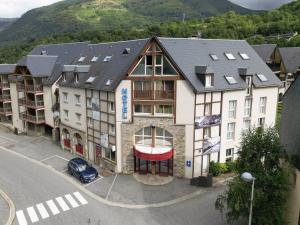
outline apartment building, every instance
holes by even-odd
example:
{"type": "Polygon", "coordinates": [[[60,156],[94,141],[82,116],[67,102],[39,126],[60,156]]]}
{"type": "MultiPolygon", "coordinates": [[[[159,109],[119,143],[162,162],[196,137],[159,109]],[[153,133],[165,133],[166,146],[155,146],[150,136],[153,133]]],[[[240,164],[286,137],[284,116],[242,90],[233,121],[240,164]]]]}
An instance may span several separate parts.
{"type": "Polygon", "coordinates": [[[10,85],[8,81],[8,76],[12,73],[14,72],[16,65],[12,64],[3,64],[1,65],[0,66],[0,90],[1,88],[0,97],[0,121],[3,122],[12,123],[12,97],[10,91],[10,85]]]}
{"type": "Polygon", "coordinates": [[[171,38],[155,38],[91,45],[69,65],[66,65],[59,87],[60,91],[61,139],[62,146],[90,160],[116,172],[131,173],[169,175],[191,178],[207,173],[208,164],[211,160],[223,162],[236,158],[242,131],[252,126],[272,126],[275,122],[278,91],[281,82],[247,42],[230,40],[181,39],[171,38]]]}
{"type": "Polygon", "coordinates": [[[73,61],[83,50],[87,45],[87,43],[67,43],[69,44],[45,45],[37,46],[26,56],[21,59],[17,64],[14,72],[9,76],[10,84],[10,88],[14,99],[17,100],[12,102],[13,114],[13,125],[17,133],[22,132],[30,135],[53,134],[54,138],[55,139],[59,138],[59,108],[57,108],[59,105],[59,90],[56,82],[60,79],[64,65],[73,61]]]}

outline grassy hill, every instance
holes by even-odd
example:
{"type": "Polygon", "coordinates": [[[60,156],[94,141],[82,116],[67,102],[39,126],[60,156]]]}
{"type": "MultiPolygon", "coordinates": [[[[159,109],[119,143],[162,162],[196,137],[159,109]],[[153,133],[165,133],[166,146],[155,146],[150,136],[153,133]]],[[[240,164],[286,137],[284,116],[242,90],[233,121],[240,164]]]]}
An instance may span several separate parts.
{"type": "Polygon", "coordinates": [[[4,30],[6,28],[18,19],[14,18],[0,18],[0,31],[4,30]]]}
{"type": "Polygon", "coordinates": [[[92,29],[97,29],[106,31],[117,29],[128,29],[132,27],[142,28],[146,24],[160,23],[167,21],[177,21],[193,19],[198,19],[214,15],[218,15],[232,10],[233,11],[243,14],[251,12],[251,11],[234,4],[226,0],[67,0],[51,5],[32,10],[23,15],[20,19],[5,30],[0,33],[0,42],[4,43],[18,41],[25,41],[47,37],[54,34],[68,33],[77,32],[81,30],[92,29]]]}

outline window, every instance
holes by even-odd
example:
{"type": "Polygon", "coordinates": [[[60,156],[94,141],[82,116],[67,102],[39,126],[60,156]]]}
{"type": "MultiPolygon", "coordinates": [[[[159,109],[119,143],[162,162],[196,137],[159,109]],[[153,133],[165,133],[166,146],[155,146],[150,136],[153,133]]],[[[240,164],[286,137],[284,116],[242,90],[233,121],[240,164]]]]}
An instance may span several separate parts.
{"type": "Polygon", "coordinates": [[[205,116],[211,115],[212,111],[212,104],[210,103],[205,103],[205,116]]]}
{"type": "Polygon", "coordinates": [[[265,124],[265,118],[263,117],[261,118],[259,118],[258,121],[258,127],[263,127],[265,124]]]}
{"type": "Polygon", "coordinates": [[[75,95],[75,97],[76,105],[80,105],[81,104],[80,101],[80,95],[75,95]]]}
{"type": "Polygon", "coordinates": [[[96,62],[98,59],[98,57],[94,56],[91,60],[91,62],[96,62]]]}
{"type": "Polygon", "coordinates": [[[212,87],[213,86],[212,79],[212,75],[211,74],[207,74],[206,76],[205,74],[205,87],[212,87]]]}
{"type": "Polygon", "coordinates": [[[251,116],[251,106],[252,100],[250,99],[245,99],[244,115],[244,116],[249,117],[251,116]]]}
{"type": "Polygon", "coordinates": [[[151,88],[152,90],[152,85],[151,81],[135,81],[134,84],[134,98],[145,99],[151,99],[152,97],[152,93],[151,88]]]}
{"type": "Polygon", "coordinates": [[[102,147],[102,154],[104,157],[105,158],[112,161],[115,161],[116,154],[115,150],[115,146],[111,146],[113,147],[107,148],[102,147]]]}
{"type": "Polygon", "coordinates": [[[110,112],[114,112],[115,110],[115,106],[114,102],[110,102],[110,108],[109,106],[110,112]]]}
{"type": "Polygon", "coordinates": [[[251,127],[251,120],[249,119],[244,119],[243,124],[244,122],[243,126],[245,130],[249,130],[251,127]]]}
{"type": "Polygon", "coordinates": [[[75,75],[75,83],[78,83],[79,81],[79,77],[77,72],[75,75]]]}
{"type": "Polygon", "coordinates": [[[152,75],[153,73],[153,56],[151,55],[146,55],[145,60],[146,58],[146,75],[152,75]]]}
{"type": "Polygon", "coordinates": [[[86,83],[90,83],[94,82],[94,81],[96,77],[92,76],[90,77],[86,80],[86,83]]]}
{"type": "Polygon", "coordinates": [[[266,97],[262,97],[260,98],[259,109],[259,113],[264,114],[266,113],[266,106],[267,98],[266,97]]]}
{"type": "Polygon", "coordinates": [[[156,127],[155,129],[156,133],[155,142],[155,146],[173,146],[173,138],[172,134],[170,134],[167,130],[160,128],[156,127]]]}
{"type": "Polygon", "coordinates": [[[63,93],[63,99],[64,103],[67,103],[68,101],[68,93],[64,92],[63,93]]]}
{"type": "Polygon", "coordinates": [[[78,60],[78,62],[83,62],[86,57],[80,57],[78,60]]]}
{"type": "Polygon", "coordinates": [[[242,59],[245,60],[249,60],[250,59],[248,55],[245,53],[239,53],[242,59]]]}
{"type": "Polygon", "coordinates": [[[229,118],[236,118],[236,110],[237,102],[236,100],[232,100],[230,101],[229,102],[229,110],[228,114],[229,118]]]}
{"type": "Polygon", "coordinates": [[[109,134],[115,135],[115,125],[113,124],[109,124],[109,134]]]}
{"type": "Polygon", "coordinates": [[[155,81],[155,98],[158,99],[173,99],[174,97],[174,81],[155,81]]]}
{"type": "Polygon", "coordinates": [[[225,76],[225,78],[229,84],[237,84],[237,82],[234,77],[230,76],[225,76]]]}
{"type": "Polygon", "coordinates": [[[63,81],[66,81],[66,73],[63,73],[63,81]]]}
{"type": "Polygon", "coordinates": [[[209,127],[205,127],[204,129],[203,127],[204,138],[210,138],[211,136],[211,128],[209,127]]]}
{"type": "Polygon", "coordinates": [[[234,148],[229,148],[227,149],[226,150],[226,162],[232,161],[232,159],[234,152],[234,148]]]}
{"type": "Polygon", "coordinates": [[[134,107],[134,112],[137,114],[141,113],[142,115],[142,113],[149,114],[151,113],[151,105],[137,104],[135,104],[134,107]]]}
{"type": "Polygon", "coordinates": [[[249,95],[251,94],[251,88],[252,80],[250,76],[247,76],[245,80],[247,84],[247,86],[248,86],[246,91],[248,96],[249,95]]]}
{"type": "Polygon", "coordinates": [[[227,128],[227,140],[233,140],[235,136],[235,123],[228,123],[227,128]]]}
{"type": "Polygon", "coordinates": [[[112,56],[106,56],[103,60],[103,62],[109,62],[112,58],[112,56]]]}
{"type": "Polygon", "coordinates": [[[266,75],[261,74],[257,74],[257,78],[258,77],[260,81],[265,82],[269,80],[264,76],[266,75]]]}
{"type": "Polygon", "coordinates": [[[232,53],[225,53],[225,57],[226,56],[228,60],[235,60],[236,59],[233,55],[232,53]]]}
{"type": "Polygon", "coordinates": [[[89,126],[93,126],[93,119],[89,117],[88,120],[88,124],[89,126]]]}
{"type": "Polygon", "coordinates": [[[156,105],[155,108],[155,113],[160,114],[169,114],[169,115],[173,114],[173,105],[156,105]]]}
{"type": "Polygon", "coordinates": [[[68,110],[64,110],[64,113],[65,119],[68,119],[69,111],[68,110]]]}
{"type": "Polygon", "coordinates": [[[152,128],[150,127],[146,127],[138,131],[135,135],[135,144],[138,145],[151,146],[152,144],[152,128]]]}
{"type": "Polygon", "coordinates": [[[80,113],[76,113],[76,117],[78,123],[79,122],[81,121],[81,114],[80,113]]]}
{"type": "Polygon", "coordinates": [[[105,86],[110,86],[111,85],[113,80],[112,79],[108,79],[105,84],[105,86]]]}
{"type": "Polygon", "coordinates": [[[87,98],[87,107],[90,108],[92,107],[92,100],[89,96],[89,98],[87,98]]]}
{"type": "Polygon", "coordinates": [[[220,59],[216,56],[218,55],[213,54],[209,54],[213,61],[216,61],[220,59]]]}
{"type": "Polygon", "coordinates": [[[173,135],[166,130],[158,127],[152,128],[154,127],[145,127],[135,133],[135,145],[154,146],[152,145],[159,146],[173,146],[173,135]]]}

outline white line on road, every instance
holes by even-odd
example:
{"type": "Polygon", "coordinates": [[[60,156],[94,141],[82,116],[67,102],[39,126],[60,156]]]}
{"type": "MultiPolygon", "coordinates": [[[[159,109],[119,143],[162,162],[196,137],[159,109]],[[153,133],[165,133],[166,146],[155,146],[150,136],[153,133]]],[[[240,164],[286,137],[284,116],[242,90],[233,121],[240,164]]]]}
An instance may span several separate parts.
{"type": "Polygon", "coordinates": [[[82,205],[88,204],[87,200],[78,192],[75,192],[73,193],[74,195],[82,205]]]}
{"type": "Polygon", "coordinates": [[[94,181],[89,183],[83,186],[86,187],[90,186],[90,185],[95,183],[100,180],[104,178],[103,177],[99,175],[99,177],[95,180],[94,181]]]}
{"type": "Polygon", "coordinates": [[[53,215],[56,215],[60,213],[60,212],[55,204],[53,200],[50,200],[46,202],[51,211],[53,215]]]}
{"type": "Polygon", "coordinates": [[[65,197],[73,208],[79,207],[79,205],[75,200],[70,194],[66,194],[68,195],[65,195],[65,197]]]}
{"type": "Polygon", "coordinates": [[[32,223],[38,222],[39,220],[39,219],[33,207],[29,207],[28,209],[27,207],[27,211],[31,220],[32,223]]]}
{"type": "Polygon", "coordinates": [[[62,197],[58,197],[57,199],[56,197],[56,200],[60,206],[63,211],[66,211],[70,209],[69,207],[63,199],[62,197]]]}
{"type": "Polygon", "coordinates": [[[42,219],[48,218],[49,216],[49,215],[46,209],[42,203],[38,204],[36,206],[40,214],[42,219]]]}
{"type": "Polygon", "coordinates": [[[41,160],[41,162],[44,162],[45,161],[53,158],[57,156],[55,155],[51,155],[53,156],[50,156],[41,160]]]}
{"type": "Polygon", "coordinates": [[[6,137],[5,137],[1,135],[0,134],[0,138],[5,139],[11,142],[18,143],[18,141],[16,141],[13,139],[6,137]]]}
{"type": "Polygon", "coordinates": [[[70,161],[69,160],[65,158],[58,155],[54,155],[57,157],[66,161],[70,161]]]}
{"type": "Polygon", "coordinates": [[[23,212],[23,210],[20,210],[16,212],[17,220],[18,218],[19,225],[27,225],[27,221],[23,212]]]}
{"type": "Polygon", "coordinates": [[[115,182],[118,174],[116,174],[112,183],[106,197],[106,201],[108,198],[110,193],[115,182]]]}

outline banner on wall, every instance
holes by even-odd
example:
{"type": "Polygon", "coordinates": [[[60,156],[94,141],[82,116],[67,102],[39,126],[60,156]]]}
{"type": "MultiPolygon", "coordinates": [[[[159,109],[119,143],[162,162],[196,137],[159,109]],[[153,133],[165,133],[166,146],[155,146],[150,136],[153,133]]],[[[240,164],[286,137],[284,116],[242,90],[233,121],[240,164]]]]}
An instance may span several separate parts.
{"type": "Polygon", "coordinates": [[[217,115],[206,116],[196,117],[195,122],[195,129],[199,129],[210,126],[215,126],[220,124],[221,122],[221,114],[215,114],[217,115]]]}
{"type": "Polygon", "coordinates": [[[216,136],[218,137],[207,138],[204,140],[203,149],[203,155],[211,154],[212,153],[219,152],[220,150],[220,136],[216,136]]]}

